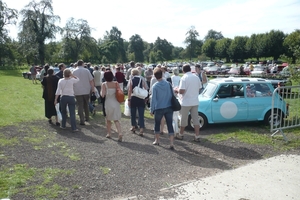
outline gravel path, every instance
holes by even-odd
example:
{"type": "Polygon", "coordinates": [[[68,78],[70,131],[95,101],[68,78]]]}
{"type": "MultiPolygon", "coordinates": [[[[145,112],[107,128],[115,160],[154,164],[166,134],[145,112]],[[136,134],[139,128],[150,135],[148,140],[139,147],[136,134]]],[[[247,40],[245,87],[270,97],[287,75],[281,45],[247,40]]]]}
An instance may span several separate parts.
{"type": "MultiPolygon", "coordinates": [[[[193,137],[192,132],[187,131],[183,141],[175,140],[175,151],[169,150],[169,141],[167,135],[163,135],[159,146],[152,145],[154,135],[151,130],[153,123],[153,119],[146,119],[146,128],[144,138],[130,132],[130,119],[126,117],[122,118],[122,128],[124,132],[123,143],[117,142],[117,133],[113,133],[112,139],[105,138],[106,132],[102,115],[98,114],[85,126],[80,126],[80,132],[72,133],[70,129],[62,130],[55,126],[50,126],[46,121],[37,121],[16,126],[7,126],[0,130],[7,137],[17,137],[22,142],[20,145],[1,147],[1,151],[8,159],[0,159],[1,166],[10,166],[20,163],[28,163],[30,167],[42,168],[49,167],[63,169],[74,169],[74,174],[57,178],[54,182],[70,189],[65,194],[57,199],[126,199],[130,197],[138,199],[155,199],[159,196],[171,197],[175,195],[172,191],[160,194],[160,190],[177,184],[210,176],[223,171],[230,170],[261,159],[267,156],[269,157],[280,153],[267,146],[247,145],[234,140],[217,143],[204,139],[211,134],[223,132],[226,125],[212,126],[201,132],[202,140],[199,144],[192,141],[193,137]],[[32,137],[35,133],[39,138],[42,134],[46,139],[37,151],[33,145],[25,140],[27,136],[32,137]],[[73,154],[79,155],[80,160],[74,161],[64,155],[64,151],[73,154]],[[36,133],[32,130],[43,130],[36,133]]],[[[24,193],[16,194],[12,199],[33,199],[24,193]]],[[[240,124],[242,129],[246,124],[240,124]]],[[[254,129],[257,124],[252,124],[254,129]]]]}

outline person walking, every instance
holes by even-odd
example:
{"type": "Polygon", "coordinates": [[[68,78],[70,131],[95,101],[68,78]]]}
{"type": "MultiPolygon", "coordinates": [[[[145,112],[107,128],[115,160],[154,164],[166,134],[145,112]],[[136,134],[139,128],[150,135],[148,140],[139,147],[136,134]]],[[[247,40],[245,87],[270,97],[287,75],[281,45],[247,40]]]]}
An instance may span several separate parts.
{"type": "Polygon", "coordinates": [[[89,121],[89,107],[90,91],[95,92],[94,89],[94,80],[92,75],[90,71],[86,68],[83,67],[84,63],[81,59],[76,63],[78,64],[77,68],[73,71],[74,76],[78,77],[79,81],[78,82],[74,84],[74,91],[77,104],[78,108],[78,114],[80,118],[80,125],[85,125],[85,121],[89,121]]]}
{"type": "Polygon", "coordinates": [[[115,78],[119,84],[122,91],[124,90],[124,84],[125,76],[121,71],[121,69],[119,65],[114,69],[116,69],[115,78]]]}
{"type": "Polygon", "coordinates": [[[131,74],[132,78],[128,83],[128,105],[131,109],[131,122],[132,128],[130,129],[134,134],[137,126],[136,121],[136,113],[138,110],[138,124],[140,129],[138,134],[139,136],[143,136],[143,131],[145,127],[144,120],[145,103],[145,99],[142,99],[135,96],[132,96],[133,88],[138,87],[143,88],[147,90],[147,87],[143,77],[140,76],[139,69],[134,67],[131,71],[131,74]]]}
{"type": "Polygon", "coordinates": [[[58,120],[56,109],[54,104],[55,96],[55,92],[56,92],[59,79],[59,78],[54,75],[53,76],[54,71],[53,69],[49,69],[48,71],[48,75],[42,79],[41,84],[42,84],[43,92],[42,98],[43,96],[45,103],[45,115],[48,119],[49,124],[53,124],[52,120],[52,116],[55,116],[56,120],[56,125],[59,126],[60,126],[60,124],[58,120]]]}
{"type": "Polygon", "coordinates": [[[77,83],[80,81],[79,78],[73,75],[70,69],[66,68],[63,72],[63,74],[64,78],[58,80],[58,86],[55,94],[55,98],[54,105],[56,105],[58,101],[58,97],[61,96],[60,99],[60,103],[62,118],[61,127],[62,129],[66,129],[67,108],[67,106],[68,106],[70,117],[71,127],[72,131],[77,132],[78,130],[76,125],[75,106],[74,90],[73,88],[75,83],[77,83]]]}
{"type": "MultiPolygon", "coordinates": [[[[102,80],[101,77],[101,71],[100,73],[99,68],[100,67],[96,66],[95,65],[93,73],[94,79],[94,83],[99,95],[100,95],[101,89],[102,80]]],[[[100,97],[96,100],[98,101],[98,105],[100,105],[101,101],[100,97]]]]}
{"type": "Polygon", "coordinates": [[[32,82],[33,84],[37,84],[36,76],[37,72],[37,70],[35,66],[33,65],[32,65],[29,70],[30,70],[32,82]]]}
{"type": "Polygon", "coordinates": [[[179,134],[176,135],[176,138],[182,140],[183,138],[183,133],[185,128],[188,124],[188,115],[190,114],[193,121],[194,127],[195,136],[194,137],[194,141],[200,141],[200,137],[199,135],[200,129],[200,125],[198,117],[198,107],[199,103],[198,98],[199,92],[202,87],[199,77],[195,75],[191,72],[191,68],[190,65],[186,64],[183,67],[183,72],[184,74],[181,79],[180,82],[178,89],[175,89],[176,93],[177,91],[181,96],[182,101],[180,113],[181,113],[181,119],[180,130],[179,134]]]}
{"type": "Polygon", "coordinates": [[[162,118],[164,117],[167,125],[169,137],[170,139],[170,149],[174,151],[174,143],[173,145],[174,137],[174,130],[172,125],[173,117],[173,111],[171,105],[171,101],[173,90],[169,82],[163,79],[163,73],[162,69],[158,68],[157,67],[154,71],[154,75],[156,78],[158,82],[156,82],[153,86],[152,90],[151,107],[151,115],[154,115],[155,124],[154,131],[155,135],[155,139],[153,143],[153,145],[159,145],[160,130],[161,122],[162,118]]]}
{"type": "Polygon", "coordinates": [[[121,112],[120,103],[117,101],[116,96],[116,88],[119,87],[117,81],[113,81],[114,77],[113,73],[109,70],[104,73],[105,82],[102,83],[101,90],[101,96],[106,98],[105,99],[106,123],[107,133],[106,138],[111,138],[111,125],[112,125],[111,121],[114,121],[118,134],[118,142],[122,142],[122,135],[120,122],[121,118],[121,112]]]}
{"type": "Polygon", "coordinates": [[[203,93],[202,92],[207,85],[208,81],[206,74],[202,69],[201,71],[201,66],[198,64],[195,65],[195,70],[199,78],[202,85],[202,88],[201,88],[199,93],[203,93]]]}

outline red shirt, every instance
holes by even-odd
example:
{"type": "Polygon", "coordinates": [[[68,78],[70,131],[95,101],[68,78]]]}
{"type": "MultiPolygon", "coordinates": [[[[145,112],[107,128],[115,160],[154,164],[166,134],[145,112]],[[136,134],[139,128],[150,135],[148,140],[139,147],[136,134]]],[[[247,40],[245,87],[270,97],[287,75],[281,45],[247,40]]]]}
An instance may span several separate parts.
{"type": "Polygon", "coordinates": [[[122,72],[118,71],[115,73],[115,77],[118,83],[123,83],[124,81],[125,76],[122,72]]]}

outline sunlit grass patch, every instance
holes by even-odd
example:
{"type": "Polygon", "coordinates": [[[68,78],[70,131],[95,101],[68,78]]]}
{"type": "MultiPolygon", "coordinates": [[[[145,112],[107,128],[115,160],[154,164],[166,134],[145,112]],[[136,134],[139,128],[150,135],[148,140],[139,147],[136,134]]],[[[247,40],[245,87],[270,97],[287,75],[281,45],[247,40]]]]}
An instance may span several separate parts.
{"type": "Polygon", "coordinates": [[[103,167],[101,166],[100,168],[105,176],[107,174],[111,171],[111,169],[107,167],[103,167]]]}
{"type": "Polygon", "coordinates": [[[1,168],[0,173],[0,198],[9,198],[13,197],[16,193],[22,192],[29,196],[34,196],[35,199],[48,199],[57,198],[69,189],[59,186],[55,181],[58,177],[72,175],[74,172],[74,170],[65,170],[50,168],[40,169],[34,168],[30,168],[28,164],[19,164],[12,167],[1,168]],[[30,184],[35,183],[32,185],[30,184]]]}

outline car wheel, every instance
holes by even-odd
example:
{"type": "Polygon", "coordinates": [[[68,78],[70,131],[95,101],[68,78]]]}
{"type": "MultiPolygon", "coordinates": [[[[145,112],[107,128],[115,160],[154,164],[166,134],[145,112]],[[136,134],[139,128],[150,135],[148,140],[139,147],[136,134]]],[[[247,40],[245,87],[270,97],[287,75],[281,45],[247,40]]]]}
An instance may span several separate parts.
{"type": "MultiPolygon", "coordinates": [[[[198,119],[200,123],[200,129],[205,129],[208,124],[208,123],[207,119],[205,115],[201,113],[198,114],[198,119]]],[[[188,117],[188,128],[194,130],[193,120],[192,119],[190,114],[188,117]]]]}
{"type": "MultiPolygon", "coordinates": [[[[283,119],[283,114],[280,110],[274,109],[273,118],[273,127],[277,127],[282,123],[283,119]]],[[[271,127],[272,119],[272,112],[270,109],[266,114],[264,120],[265,125],[270,125],[271,127]]]]}

